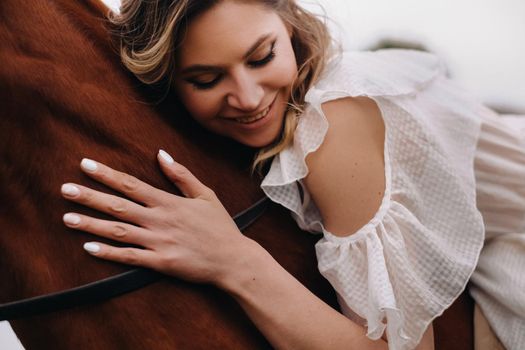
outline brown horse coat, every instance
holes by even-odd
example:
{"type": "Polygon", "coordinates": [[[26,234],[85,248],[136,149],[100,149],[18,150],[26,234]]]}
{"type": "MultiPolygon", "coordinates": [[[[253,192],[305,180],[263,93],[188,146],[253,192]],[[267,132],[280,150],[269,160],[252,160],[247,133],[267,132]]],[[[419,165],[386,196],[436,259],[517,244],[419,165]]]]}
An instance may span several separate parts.
{"type": "MultiPolygon", "coordinates": [[[[89,157],[131,174],[153,185],[174,192],[178,191],[162,175],[156,162],[156,151],[163,147],[214,190],[232,215],[240,211],[262,197],[257,178],[250,176],[248,169],[252,154],[250,150],[203,131],[190,120],[170,96],[159,105],[148,103],[155,100],[153,91],[145,88],[122,67],[108,33],[102,5],[95,0],[36,0],[30,1],[0,0],[0,232],[0,303],[70,288],[125,271],[128,267],[96,259],[83,252],[81,244],[90,239],[89,235],[66,229],[61,218],[66,211],[91,212],[62,199],[59,190],[61,184],[70,181],[109,191],[80,173],[79,164],[82,157],[89,157]]],[[[264,349],[270,347],[232,298],[211,286],[190,284],[174,278],[167,278],[146,288],[105,302],[10,322],[26,349],[264,349]]],[[[283,208],[273,206],[245,233],[261,244],[289,271],[316,294],[337,308],[333,291],[317,272],[313,245],[318,238],[300,231],[283,208]]],[[[465,297],[435,323],[437,349],[472,348],[471,301],[465,297]]]]}

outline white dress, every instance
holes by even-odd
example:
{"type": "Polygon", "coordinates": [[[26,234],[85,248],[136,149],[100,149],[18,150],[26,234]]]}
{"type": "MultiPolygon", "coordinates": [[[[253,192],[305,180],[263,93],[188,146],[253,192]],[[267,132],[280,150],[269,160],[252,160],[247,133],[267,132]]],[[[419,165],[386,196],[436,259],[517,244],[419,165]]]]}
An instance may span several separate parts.
{"type": "Polygon", "coordinates": [[[445,77],[442,63],[432,54],[405,50],[383,50],[375,52],[346,52],[330,63],[321,79],[307,94],[305,111],[300,117],[293,144],[276,156],[261,186],[269,198],[289,209],[300,227],[308,231],[324,235],[316,245],[319,270],[335,289],[343,312],[350,318],[367,327],[367,336],[377,340],[386,331],[390,349],[412,349],[417,345],[429,324],[453,303],[471,281],[470,291],[502,343],[509,349],[517,349],[525,345],[525,273],[520,271],[525,265],[525,118],[500,116],[481,104],[445,77]],[[348,232],[348,237],[337,237],[324,228],[320,214],[301,180],[309,173],[304,158],[320,146],[329,126],[321,108],[321,103],[348,96],[367,96],[374,99],[379,106],[385,125],[384,155],[386,187],[380,208],[371,220],[356,232],[348,232]]]}

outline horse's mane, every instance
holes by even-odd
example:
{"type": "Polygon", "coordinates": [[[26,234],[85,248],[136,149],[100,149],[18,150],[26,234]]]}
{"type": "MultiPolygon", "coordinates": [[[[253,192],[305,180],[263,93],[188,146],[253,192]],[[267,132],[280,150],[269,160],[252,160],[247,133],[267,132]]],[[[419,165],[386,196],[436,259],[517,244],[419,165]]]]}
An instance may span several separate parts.
{"type": "MultiPolygon", "coordinates": [[[[0,280],[0,303],[70,288],[122,272],[128,267],[92,258],[81,250],[81,245],[91,236],[64,228],[61,217],[67,211],[93,212],[63,200],[59,192],[61,183],[70,181],[109,191],[79,172],[79,161],[84,157],[95,159],[168,191],[178,191],[161,175],[156,162],[156,152],[163,147],[214,190],[232,215],[249,206],[263,195],[258,186],[259,179],[248,172],[253,151],[204,131],[192,122],[170,94],[159,105],[157,92],[144,87],[122,67],[108,31],[108,24],[102,12],[107,11],[99,1],[43,0],[24,1],[2,0],[0,4],[0,187],[0,280]]],[[[121,349],[254,349],[270,347],[232,298],[213,287],[192,284],[173,278],[167,278],[144,289],[94,305],[13,321],[12,326],[26,348],[72,349],[76,348],[121,349]]],[[[283,208],[273,206],[246,233],[263,246],[289,271],[316,294],[336,308],[335,294],[316,270],[314,243],[319,238],[301,232],[283,208]]],[[[459,325],[453,329],[446,325],[437,327],[437,337],[469,347],[472,339],[453,335],[471,334],[470,318],[464,316],[472,305],[464,302],[452,317],[459,325]]]]}

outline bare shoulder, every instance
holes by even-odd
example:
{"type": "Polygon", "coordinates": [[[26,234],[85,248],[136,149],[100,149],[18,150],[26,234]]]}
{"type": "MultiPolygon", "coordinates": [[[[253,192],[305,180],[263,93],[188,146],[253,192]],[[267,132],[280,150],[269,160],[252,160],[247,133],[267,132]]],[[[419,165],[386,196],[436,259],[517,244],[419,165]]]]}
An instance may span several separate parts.
{"type": "Polygon", "coordinates": [[[304,182],[321,213],[326,228],[332,233],[342,236],[352,234],[369,221],[377,211],[383,197],[385,186],[384,161],[384,138],[385,130],[381,113],[376,103],[372,99],[364,97],[350,97],[327,102],[321,106],[329,124],[329,128],[323,143],[317,151],[309,154],[306,160],[309,169],[309,173],[304,182]]]}

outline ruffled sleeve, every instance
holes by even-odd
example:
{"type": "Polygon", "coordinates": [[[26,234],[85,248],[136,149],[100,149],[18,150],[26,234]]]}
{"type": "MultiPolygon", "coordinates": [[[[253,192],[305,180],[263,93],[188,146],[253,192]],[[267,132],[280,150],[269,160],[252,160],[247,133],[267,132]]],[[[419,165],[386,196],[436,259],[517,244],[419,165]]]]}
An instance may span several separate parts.
{"type": "Polygon", "coordinates": [[[367,337],[378,339],[386,332],[390,349],[412,349],[417,345],[429,324],[447,308],[463,291],[476,265],[484,237],[483,223],[475,202],[475,188],[472,165],[479,124],[475,116],[477,105],[468,99],[457,101],[457,92],[444,81],[442,65],[433,55],[403,50],[345,54],[329,66],[322,79],[307,95],[308,104],[295,131],[293,144],[276,156],[261,186],[269,198],[289,209],[301,228],[311,232],[322,232],[323,236],[316,245],[319,270],[337,292],[343,312],[353,319],[360,319],[367,328],[367,337]],[[380,207],[372,219],[356,232],[344,237],[335,236],[324,228],[320,213],[301,181],[309,172],[304,158],[321,145],[329,126],[321,108],[323,102],[348,96],[368,96],[374,99],[380,108],[386,130],[384,150],[386,188],[380,207]],[[460,126],[462,138],[449,131],[460,126]]]}

